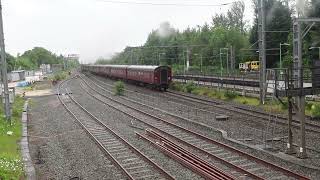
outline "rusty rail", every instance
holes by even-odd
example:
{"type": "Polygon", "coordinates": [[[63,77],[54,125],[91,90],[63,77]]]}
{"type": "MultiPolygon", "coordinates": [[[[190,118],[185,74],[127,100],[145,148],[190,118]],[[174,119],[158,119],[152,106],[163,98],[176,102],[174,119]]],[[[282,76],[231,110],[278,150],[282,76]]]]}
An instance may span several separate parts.
{"type": "Polygon", "coordinates": [[[231,180],[236,179],[236,178],[223,171],[209,163],[201,159],[195,155],[183,148],[177,145],[173,142],[162,138],[162,136],[148,129],[147,133],[150,137],[154,137],[156,139],[160,140],[160,142],[158,141],[154,142],[149,138],[139,133],[136,133],[138,136],[150,142],[156,147],[169,156],[175,159],[181,163],[185,166],[189,167],[191,170],[198,174],[207,179],[231,180]]]}

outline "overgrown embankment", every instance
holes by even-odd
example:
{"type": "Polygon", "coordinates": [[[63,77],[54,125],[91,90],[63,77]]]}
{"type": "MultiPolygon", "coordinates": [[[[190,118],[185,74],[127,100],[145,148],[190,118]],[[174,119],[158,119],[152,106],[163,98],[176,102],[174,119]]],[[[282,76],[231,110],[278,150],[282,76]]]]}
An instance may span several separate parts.
{"type": "Polygon", "coordinates": [[[12,114],[11,125],[7,122],[4,116],[3,106],[0,107],[0,179],[23,179],[23,167],[21,159],[20,148],[19,142],[21,138],[21,117],[23,106],[25,101],[21,96],[16,96],[15,101],[12,107],[12,114]]]}
{"type": "MultiPolygon", "coordinates": [[[[172,89],[178,91],[195,94],[196,95],[201,95],[206,96],[211,98],[234,102],[247,105],[256,106],[260,107],[269,112],[286,113],[287,113],[288,104],[281,104],[279,101],[275,100],[267,100],[265,104],[261,105],[258,98],[242,96],[238,93],[230,90],[214,89],[206,87],[200,86],[198,86],[191,82],[185,84],[183,83],[175,82],[170,85],[171,90],[172,89]]],[[[306,104],[306,114],[312,117],[319,118],[320,118],[320,104],[319,102],[315,102],[307,101],[306,104]]],[[[283,102],[286,102],[284,98],[283,102]]]]}

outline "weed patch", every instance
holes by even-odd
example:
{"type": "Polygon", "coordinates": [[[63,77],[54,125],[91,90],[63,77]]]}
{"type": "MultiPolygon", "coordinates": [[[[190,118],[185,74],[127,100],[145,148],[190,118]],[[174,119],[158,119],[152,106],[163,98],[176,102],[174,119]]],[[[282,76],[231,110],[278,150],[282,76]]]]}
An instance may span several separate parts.
{"type": "Polygon", "coordinates": [[[124,94],[124,83],[121,81],[117,81],[116,83],[115,81],[114,91],[115,95],[116,95],[120,96],[124,94]]]}
{"type": "Polygon", "coordinates": [[[12,106],[12,111],[11,126],[3,117],[3,106],[0,107],[0,148],[0,179],[21,179],[21,176],[23,176],[23,172],[20,152],[20,148],[18,143],[21,137],[21,123],[20,119],[21,119],[22,108],[24,104],[24,100],[21,96],[16,96],[14,104],[12,106]],[[8,135],[7,132],[12,132],[12,135],[8,135]]]}

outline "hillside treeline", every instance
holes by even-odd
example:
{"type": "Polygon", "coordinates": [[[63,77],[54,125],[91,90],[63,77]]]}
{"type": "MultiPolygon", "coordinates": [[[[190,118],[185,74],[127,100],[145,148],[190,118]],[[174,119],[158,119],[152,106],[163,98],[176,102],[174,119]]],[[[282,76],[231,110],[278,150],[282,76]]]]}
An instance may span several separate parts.
{"type": "Polygon", "coordinates": [[[64,57],[61,55],[57,55],[44,48],[40,47],[35,47],[31,50],[25,51],[23,54],[19,54],[15,57],[9,54],[6,55],[7,64],[8,72],[15,70],[23,69],[24,70],[32,70],[39,69],[40,64],[63,64],[64,57]]]}

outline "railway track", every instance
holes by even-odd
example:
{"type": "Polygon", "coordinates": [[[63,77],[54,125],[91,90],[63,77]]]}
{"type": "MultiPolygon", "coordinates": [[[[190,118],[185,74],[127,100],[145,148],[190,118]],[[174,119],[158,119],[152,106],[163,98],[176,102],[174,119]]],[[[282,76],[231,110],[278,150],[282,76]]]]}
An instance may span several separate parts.
{"type": "MultiPolygon", "coordinates": [[[[213,102],[211,100],[199,98],[199,103],[201,104],[195,104],[198,100],[197,101],[198,96],[194,99],[189,100],[189,98],[187,98],[171,96],[165,93],[159,93],[158,92],[159,96],[150,95],[148,94],[144,94],[141,92],[134,90],[130,90],[126,89],[125,91],[128,93],[127,96],[130,96],[130,93],[137,94],[145,98],[139,99],[141,100],[136,99],[136,101],[142,101],[143,104],[143,99],[146,99],[148,101],[152,101],[156,102],[158,98],[165,98],[172,103],[176,104],[178,106],[182,106],[186,107],[186,105],[185,104],[190,104],[188,101],[196,101],[193,105],[193,102],[191,105],[195,107],[191,108],[196,110],[195,114],[200,113],[202,112],[211,115],[206,118],[210,118],[214,117],[215,120],[224,119],[229,116],[224,115],[222,116],[217,115],[217,113],[215,113],[211,112],[216,110],[211,107],[211,106],[215,106],[210,104],[209,102],[216,103],[215,105],[219,107],[224,109],[222,110],[227,111],[233,107],[225,107],[225,106],[221,104],[224,102],[217,102],[213,100],[213,102]],[[176,103],[173,101],[177,101],[181,103],[176,103]],[[206,107],[201,107],[201,105],[203,105],[206,107]],[[183,104],[185,102],[187,103],[183,104]],[[205,101],[200,101],[203,100],[205,101]]],[[[207,127],[207,122],[199,123],[199,117],[194,117],[196,118],[195,120],[191,120],[190,122],[202,126],[207,127]]],[[[114,86],[112,85],[107,83],[93,76],[91,77],[99,83],[111,88],[114,86]]],[[[316,154],[320,152],[318,149],[311,146],[310,146],[306,148],[316,154]]],[[[270,122],[270,119],[265,118],[265,119],[259,121],[269,121],[268,123],[273,123],[279,122],[279,121],[272,119],[272,122],[270,122]]],[[[315,127],[314,131],[310,130],[312,132],[319,132],[320,128],[315,127]]],[[[285,139],[280,139],[281,143],[286,143],[285,138],[287,137],[282,137],[285,139]]],[[[299,147],[299,145],[297,144],[293,144],[294,146],[299,147]]],[[[243,115],[247,115],[249,113],[244,112],[243,115]]],[[[188,118],[183,120],[187,120],[190,118],[188,112],[188,118]]],[[[181,118],[180,116],[176,116],[176,118],[181,118]]],[[[257,117],[259,118],[261,116],[254,116],[252,117],[257,117]]],[[[168,114],[171,116],[174,114],[168,114]]],[[[297,129],[299,128],[297,124],[297,129]]],[[[235,111],[233,112],[237,112],[239,111],[235,111]]],[[[236,113],[237,115],[240,113],[236,113]]],[[[189,97],[192,98],[193,96],[189,97]]],[[[151,103],[146,103],[149,104],[151,103]]],[[[244,111],[246,110],[241,110],[244,111]]]]}
{"type": "Polygon", "coordinates": [[[82,79],[86,86],[98,95],[95,95],[86,90],[87,93],[97,100],[110,107],[125,114],[130,117],[140,122],[162,134],[182,144],[187,147],[192,148],[194,152],[199,152],[198,157],[204,157],[211,162],[220,162],[226,167],[230,168],[228,171],[234,176],[243,179],[308,179],[308,178],[281,167],[274,164],[258,158],[232,147],[191,130],[172,122],[144,111],[120,101],[105,95],[105,92],[109,93],[111,92],[92,82],[97,88],[93,87],[84,79],[82,79]],[[103,93],[96,89],[100,89],[104,91],[103,93]],[[108,102],[103,100],[104,98],[108,99],[108,102]],[[150,117],[147,119],[144,117],[150,117]]]}
{"type": "Polygon", "coordinates": [[[154,162],[143,154],[137,149],[124,139],[95,116],[87,110],[70,95],[71,93],[66,89],[65,97],[61,91],[61,83],[58,88],[58,97],[60,101],[67,110],[77,121],[80,125],[87,133],[96,143],[99,147],[120,170],[125,177],[118,177],[125,179],[175,179],[154,162]]]}
{"type": "MultiPolygon", "coordinates": [[[[230,112],[231,111],[236,114],[240,114],[248,116],[257,118],[261,120],[269,122],[270,118],[277,124],[279,124],[283,126],[287,126],[287,118],[280,115],[269,114],[265,112],[260,111],[244,107],[240,105],[230,104],[228,102],[227,106],[221,105],[226,102],[223,102],[217,101],[210,99],[205,99],[200,97],[196,97],[191,95],[188,95],[184,93],[180,93],[172,91],[169,91],[165,93],[160,94],[162,95],[160,96],[164,96],[169,99],[174,99],[180,101],[186,101],[190,104],[191,101],[195,107],[199,107],[196,109],[201,109],[201,111],[208,112],[212,112],[213,108],[217,108],[226,111],[230,112]]],[[[306,130],[309,132],[316,133],[320,134],[320,125],[308,122],[306,122],[306,130]]],[[[300,129],[300,122],[297,120],[293,120],[293,127],[300,129]]],[[[151,96],[136,91],[126,90],[125,91],[132,93],[137,93],[142,95],[143,96],[151,96]]],[[[106,83],[94,77],[93,76],[94,79],[107,86],[112,87],[112,85],[106,83]]],[[[219,115],[222,119],[226,119],[228,117],[219,115]]]]}
{"type": "MultiPolygon", "coordinates": [[[[268,113],[252,109],[251,109],[236,105],[226,106],[221,106],[221,102],[219,102],[212,100],[196,97],[190,95],[179,93],[172,91],[168,91],[167,94],[169,94],[174,97],[179,99],[183,99],[197,103],[201,104],[210,108],[209,106],[225,110],[232,111],[236,113],[238,113],[258,118],[269,121],[271,117],[278,120],[275,123],[283,125],[287,125],[287,118],[280,115],[268,114],[268,113]]],[[[307,131],[320,134],[320,125],[311,123],[310,122],[306,122],[306,129],[307,131]]],[[[300,122],[297,120],[293,120],[293,126],[297,128],[300,128],[300,122]]]]}

